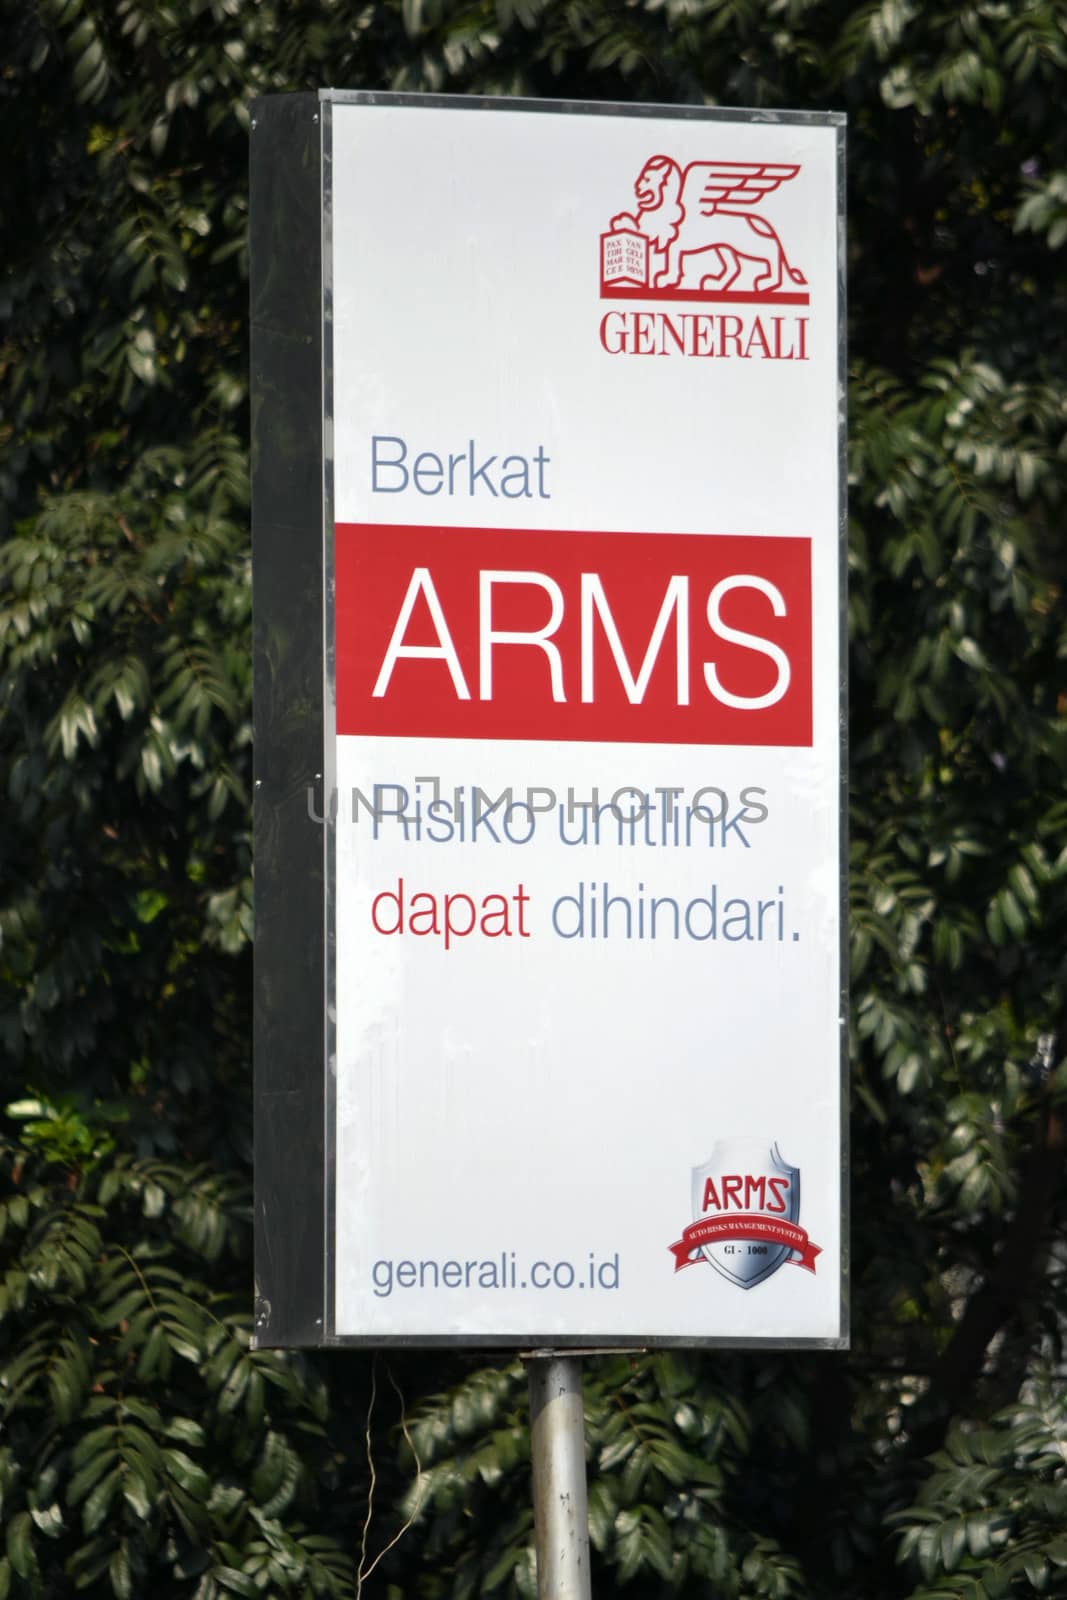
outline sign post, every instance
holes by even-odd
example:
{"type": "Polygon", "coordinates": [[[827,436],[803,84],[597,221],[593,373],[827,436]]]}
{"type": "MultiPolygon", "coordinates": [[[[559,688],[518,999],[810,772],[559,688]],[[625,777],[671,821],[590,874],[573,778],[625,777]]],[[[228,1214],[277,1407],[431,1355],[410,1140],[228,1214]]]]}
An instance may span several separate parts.
{"type": "MultiPolygon", "coordinates": [[[[839,116],[324,92],[257,102],[252,139],[253,509],[256,652],[256,1336],[259,1343],[352,1346],[455,1344],[553,1351],[531,1367],[536,1438],[558,1439],[553,1385],[573,1409],[580,1382],[568,1350],[646,1346],[842,1347],[847,1340],[843,919],[843,120],[839,116]]],[[[538,1513],[540,1548],[563,1548],[538,1513]]]]}
{"type": "Polygon", "coordinates": [[[581,1357],[550,1352],[532,1354],[528,1359],[531,1447],[538,1591],[543,1600],[591,1600],[581,1357]]]}

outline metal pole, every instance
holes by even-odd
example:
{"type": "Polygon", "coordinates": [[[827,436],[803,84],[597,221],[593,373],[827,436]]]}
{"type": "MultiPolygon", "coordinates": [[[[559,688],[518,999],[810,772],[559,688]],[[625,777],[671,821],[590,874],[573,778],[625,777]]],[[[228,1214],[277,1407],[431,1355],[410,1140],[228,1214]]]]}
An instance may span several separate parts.
{"type": "Polygon", "coordinates": [[[590,1600],[589,1544],[581,1358],[549,1354],[528,1357],[538,1600],[590,1600]]]}

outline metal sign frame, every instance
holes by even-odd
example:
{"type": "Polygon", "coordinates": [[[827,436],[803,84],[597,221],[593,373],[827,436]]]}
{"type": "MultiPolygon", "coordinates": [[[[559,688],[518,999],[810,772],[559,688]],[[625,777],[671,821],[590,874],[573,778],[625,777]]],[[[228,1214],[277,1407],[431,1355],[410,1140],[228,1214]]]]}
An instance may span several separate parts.
{"type": "Polygon", "coordinates": [[[260,1346],[460,1345],[490,1347],[695,1347],[844,1348],[848,1343],[847,775],[845,415],[844,118],[840,113],[750,112],[706,108],[323,91],[262,99],[253,104],[250,223],[255,745],[255,1343],[260,1346]],[[334,691],[333,229],[332,128],[334,106],[350,105],[522,112],[534,117],[668,118],[713,123],[805,124],[836,129],[837,213],[840,749],[840,1084],[841,1326],[829,1338],[605,1336],[595,1328],[579,1336],[473,1332],[398,1336],[337,1334],[334,1321],[333,1277],[336,1065],[335,892],[336,828],[327,815],[335,781],[333,761],[334,691]]]}

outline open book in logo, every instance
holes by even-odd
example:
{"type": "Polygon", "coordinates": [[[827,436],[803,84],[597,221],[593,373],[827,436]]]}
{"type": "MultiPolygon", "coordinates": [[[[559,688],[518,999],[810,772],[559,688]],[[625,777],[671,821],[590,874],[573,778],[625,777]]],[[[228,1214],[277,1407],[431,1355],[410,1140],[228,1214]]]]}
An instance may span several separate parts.
{"type": "Polygon", "coordinates": [[[779,235],[767,218],[752,209],[800,172],[799,164],[692,162],[683,169],[672,158],[657,154],[646,162],[635,183],[636,211],[618,213],[601,237],[601,298],[759,302],[808,305],[807,279],[789,260],[779,235]]]}

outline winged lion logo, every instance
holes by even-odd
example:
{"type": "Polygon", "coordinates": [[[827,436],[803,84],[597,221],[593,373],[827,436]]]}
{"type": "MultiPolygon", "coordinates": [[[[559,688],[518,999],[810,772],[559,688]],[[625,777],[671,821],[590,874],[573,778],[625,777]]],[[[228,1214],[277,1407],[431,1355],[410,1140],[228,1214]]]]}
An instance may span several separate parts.
{"type": "Polygon", "coordinates": [[[673,158],[657,154],[646,161],[634,185],[636,211],[620,213],[611,219],[610,231],[601,235],[601,295],[608,298],[650,294],[655,298],[757,299],[807,303],[807,279],[788,259],[780,237],[771,222],[751,209],[799,174],[798,164],[699,161],[681,168],[673,158]]]}

